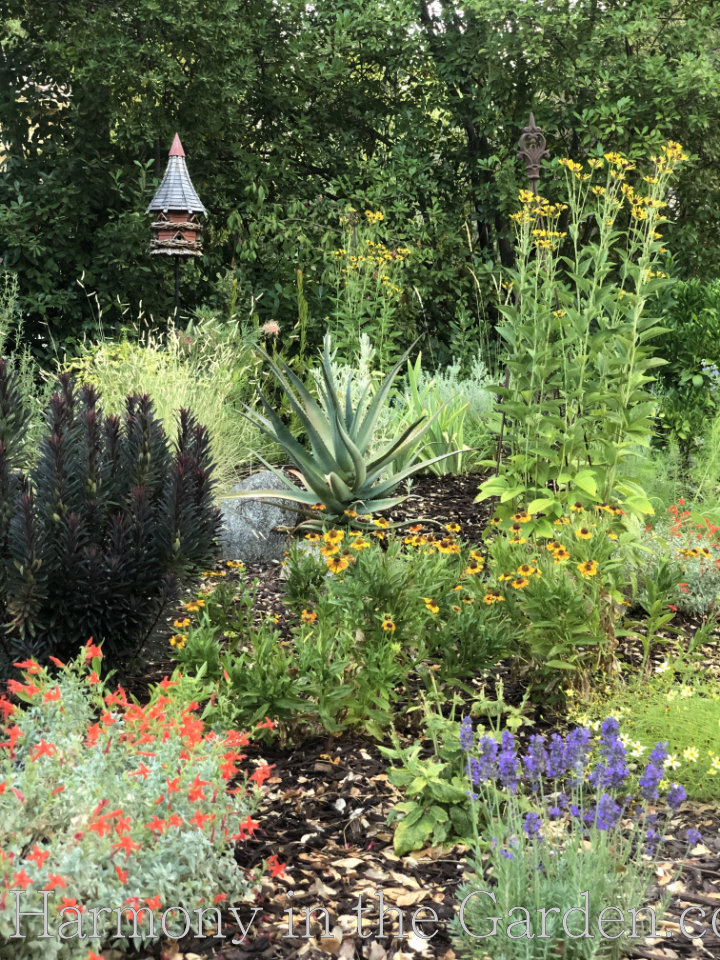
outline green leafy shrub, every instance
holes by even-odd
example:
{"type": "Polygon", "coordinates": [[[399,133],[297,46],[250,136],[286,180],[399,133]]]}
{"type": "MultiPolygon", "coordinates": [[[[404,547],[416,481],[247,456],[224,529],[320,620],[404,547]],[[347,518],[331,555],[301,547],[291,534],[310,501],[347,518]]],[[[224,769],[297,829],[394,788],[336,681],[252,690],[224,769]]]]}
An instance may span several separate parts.
{"type": "Polygon", "coordinates": [[[660,398],[662,406],[661,426],[664,434],[677,441],[685,462],[697,451],[705,436],[707,422],[715,418],[720,411],[720,280],[705,284],[697,279],[675,283],[661,320],[668,331],[657,340],[657,354],[666,361],[659,373],[660,398]]]}
{"type": "Polygon", "coordinates": [[[396,825],[393,838],[394,852],[400,856],[427,846],[459,841],[466,842],[472,838],[472,825],[467,785],[463,772],[463,757],[458,738],[458,726],[453,705],[450,718],[446,718],[424,702],[422,724],[425,735],[422,741],[403,748],[393,730],[392,747],[379,746],[381,753],[390,760],[388,780],[403,792],[404,799],[393,807],[386,822],[396,825]],[[427,742],[429,738],[434,748],[432,756],[427,757],[427,742]]]}
{"type": "Polygon", "coordinates": [[[645,561],[633,574],[637,579],[639,601],[642,605],[653,591],[653,584],[657,581],[659,571],[666,566],[678,588],[666,599],[672,610],[696,616],[706,616],[715,609],[720,598],[720,526],[704,513],[686,508],[685,499],[681,499],[669,507],[666,515],[660,517],[656,523],[645,530],[642,537],[642,545],[647,552],[645,561]]]}
{"type": "Polygon", "coordinates": [[[579,503],[551,523],[545,518],[535,518],[529,513],[518,513],[506,520],[496,518],[487,536],[487,567],[482,575],[469,579],[464,589],[473,603],[490,607],[492,621],[510,636],[534,683],[547,694],[559,694],[562,683],[586,685],[594,669],[618,669],[614,657],[627,585],[627,556],[637,559],[637,526],[618,508],[607,504],[595,509],[586,509],[579,503]]]}
{"type": "Polygon", "coordinates": [[[261,416],[245,404],[245,417],[281,448],[302,474],[305,489],[301,490],[279,472],[275,472],[284,485],[284,490],[256,491],[233,496],[270,497],[279,498],[303,505],[306,509],[320,504],[329,520],[344,518],[348,511],[369,514],[388,509],[402,501],[405,497],[392,495],[402,481],[451,454],[447,453],[422,463],[413,462],[398,473],[388,474],[393,460],[418,447],[419,442],[432,427],[433,421],[421,417],[374,455],[370,453],[378,419],[406,356],[394,365],[370,400],[368,386],[355,406],[352,401],[352,377],[341,394],[334,384],[329,334],[324,341],[322,403],[317,402],[303,383],[282,360],[277,363],[263,353],[272,374],[281,387],[310,444],[309,451],[292,434],[263,392],[258,392],[267,417],[261,416]]]}
{"type": "MultiPolygon", "coordinates": [[[[0,746],[0,890],[0,958],[27,960],[37,956],[39,942],[44,956],[58,960],[79,956],[77,934],[82,930],[85,958],[90,943],[97,951],[105,945],[141,947],[160,938],[159,916],[172,907],[184,908],[197,930],[196,909],[203,909],[202,922],[219,924],[221,906],[248,902],[259,889],[260,873],[240,870],[233,856],[234,843],[251,836],[258,824],[250,817],[258,805],[255,789],[267,777],[267,766],[242,777],[243,748],[250,742],[247,734],[211,732],[196,713],[197,704],[188,700],[191,689],[177,673],[154,688],[145,707],[129,701],[121,686],[111,693],[98,678],[102,651],[91,643],[53,678],[32,659],[23,663],[23,683],[11,682],[11,690],[27,705],[22,709],[1,699],[5,740],[0,746]],[[15,933],[15,897],[21,912],[43,911],[42,891],[47,891],[49,927],[53,933],[63,922],[66,939],[36,939],[43,933],[43,916],[21,916],[20,932],[26,939],[11,939],[15,933]],[[93,937],[91,910],[110,909],[96,914],[97,936],[93,937]],[[135,930],[132,916],[122,915],[129,908],[138,911],[135,930]],[[119,939],[116,907],[122,914],[119,939]]],[[[166,918],[169,930],[182,929],[183,917],[169,912],[166,918]]]]}
{"type": "Polygon", "coordinates": [[[237,478],[238,468],[252,459],[252,451],[257,448],[263,449],[263,437],[243,418],[236,415],[242,401],[251,401],[252,391],[251,382],[258,365],[250,344],[235,323],[221,324],[207,318],[182,330],[170,324],[164,334],[149,332],[132,340],[127,332],[118,342],[103,338],[96,344],[85,348],[82,355],[66,363],[64,367],[80,380],[94,385],[101,390],[106,412],[122,416],[126,396],[137,392],[151,395],[157,415],[167,433],[173,430],[177,409],[191,409],[201,423],[212,424],[210,443],[218,490],[229,489],[237,478]]]}
{"type": "Polygon", "coordinates": [[[60,390],[51,398],[37,466],[26,476],[13,471],[10,439],[23,424],[12,412],[22,409],[21,398],[5,367],[0,367],[0,415],[5,416],[0,432],[0,618],[3,628],[0,644],[6,663],[32,654],[44,660],[50,655],[68,658],[89,636],[105,642],[108,657],[120,665],[139,653],[180,582],[215,556],[221,519],[212,501],[213,482],[208,433],[187,410],[180,410],[176,443],[170,445],[147,396],[128,396],[123,420],[101,414],[96,390],[88,384],[76,391],[69,374],[60,377],[60,390]]]}

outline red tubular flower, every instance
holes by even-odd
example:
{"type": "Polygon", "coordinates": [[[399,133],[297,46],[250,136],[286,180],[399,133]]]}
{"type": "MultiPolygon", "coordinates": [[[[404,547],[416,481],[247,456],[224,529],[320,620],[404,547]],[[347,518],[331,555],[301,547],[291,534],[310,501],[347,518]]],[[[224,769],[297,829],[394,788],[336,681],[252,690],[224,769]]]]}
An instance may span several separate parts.
{"type": "Polygon", "coordinates": [[[84,912],[84,907],[78,903],[76,898],[71,898],[63,897],[60,908],[58,909],[68,909],[72,908],[76,910],[80,913],[84,912]]]}
{"type": "Polygon", "coordinates": [[[121,835],[127,832],[130,828],[131,823],[131,819],[129,816],[124,818],[118,819],[115,825],[115,831],[117,835],[121,835]]]}
{"type": "Polygon", "coordinates": [[[43,737],[40,742],[32,748],[30,755],[30,759],[33,763],[42,756],[51,756],[58,751],[57,749],[53,744],[46,742],[43,737]]]}
{"type": "Polygon", "coordinates": [[[11,887],[20,886],[24,890],[28,888],[33,882],[24,869],[23,869],[13,875],[11,887]]]}
{"type": "Polygon", "coordinates": [[[92,642],[93,638],[92,637],[84,649],[86,661],[97,657],[102,658],[103,655],[101,647],[92,642]]]}
{"type": "Polygon", "coordinates": [[[36,674],[40,672],[42,668],[40,666],[37,662],[31,659],[26,659],[26,660],[14,663],[13,666],[19,669],[24,670],[30,674],[36,674]]]}
{"type": "Polygon", "coordinates": [[[263,765],[256,769],[249,779],[254,782],[260,787],[269,777],[274,765],[269,765],[265,762],[263,765]]]}
{"type": "Polygon", "coordinates": [[[198,810],[194,815],[189,822],[194,825],[198,826],[202,829],[205,822],[215,820],[215,814],[203,814],[198,810]]]}
{"type": "Polygon", "coordinates": [[[49,891],[58,888],[65,889],[67,885],[66,883],[66,879],[60,875],[49,873],[48,883],[41,889],[49,891]]]}
{"type": "Polygon", "coordinates": [[[273,855],[265,862],[270,871],[271,878],[275,878],[284,875],[286,867],[286,865],[279,862],[277,855],[273,855]]]}
{"type": "Polygon", "coordinates": [[[22,696],[27,696],[31,698],[40,692],[40,688],[31,683],[21,684],[13,679],[7,681],[7,687],[10,693],[22,696]]]}
{"type": "Polygon", "coordinates": [[[111,845],[111,849],[114,851],[123,851],[128,856],[136,850],[141,849],[141,844],[134,841],[128,836],[123,836],[119,841],[111,845]]]}
{"type": "Polygon", "coordinates": [[[123,885],[127,884],[127,880],[129,872],[128,870],[123,870],[116,864],[115,869],[118,878],[123,885]]]}
{"type": "Polygon", "coordinates": [[[8,747],[11,756],[14,754],[15,746],[19,738],[26,736],[17,725],[7,727],[5,731],[10,740],[0,743],[0,746],[8,747]]]}
{"type": "Polygon", "coordinates": [[[36,844],[35,845],[32,852],[25,859],[35,862],[38,867],[41,868],[50,855],[49,851],[44,850],[36,844]]]}
{"type": "Polygon", "coordinates": [[[45,693],[43,696],[43,702],[55,702],[61,700],[61,693],[58,685],[56,685],[54,689],[45,693]]]}
{"type": "Polygon", "coordinates": [[[165,831],[167,825],[165,820],[161,819],[156,814],[151,821],[145,825],[146,828],[154,832],[161,834],[165,831]]]}

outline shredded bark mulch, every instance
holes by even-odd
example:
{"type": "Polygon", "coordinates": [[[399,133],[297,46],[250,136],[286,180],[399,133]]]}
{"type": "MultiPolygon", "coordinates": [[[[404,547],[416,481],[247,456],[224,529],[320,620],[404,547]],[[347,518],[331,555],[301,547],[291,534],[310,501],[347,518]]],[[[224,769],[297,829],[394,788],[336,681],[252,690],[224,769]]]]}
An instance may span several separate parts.
{"type": "MultiPolygon", "coordinates": [[[[257,819],[261,825],[254,838],[238,846],[235,857],[242,868],[251,869],[273,855],[287,865],[286,876],[266,883],[251,933],[241,945],[230,942],[243,936],[230,914],[225,919],[222,942],[189,938],[179,944],[156,946],[154,956],[189,958],[221,957],[227,960],[251,960],[255,958],[326,960],[333,955],[348,960],[406,960],[432,957],[448,960],[455,958],[448,922],[457,909],[457,889],[465,876],[465,848],[460,845],[448,848],[432,847],[398,858],[392,849],[392,829],[386,825],[387,814],[403,796],[387,781],[387,762],[371,741],[345,738],[333,741],[321,740],[283,751],[264,749],[263,758],[274,765],[257,819]],[[421,907],[431,907],[439,919],[420,929],[437,935],[427,942],[412,935],[411,916],[421,907]],[[398,939],[397,913],[387,913],[389,906],[402,908],[405,939],[398,939]],[[383,938],[379,937],[379,893],[382,889],[386,919],[383,938]],[[357,913],[359,896],[363,907],[363,940],[358,936],[357,913]],[[288,937],[288,909],[293,908],[293,938],[288,937]],[[305,908],[310,914],[310,928],[305,927],[305,908]]],[[[667,912],[657,926],[657,937],[639,941],[626,957],[647,960],[700,960],[720,957],[720,940],[711,927],[713,911],[718,910],[716,925],[720,929],[720,814],[714,805],[687,803],[665,828],[666,842],[646,904],[657,904],[668,893],[673,896],[667,912]],[[699,828],[704,838],[687,856],[686,829],[699,828]],[[684,909],[695,908],[684,920],[688,937],[683,936],[679,921],[684,909]]],[[[250,919],[251,905],[237,909],[243,924],[250,919]]]]}
{"type": "MultiPolygon", "coordinates": [[[[242,868],[250,869],[274,855],[287,866],[286,875],[266,884],[252,932],[242,944],[230,944],[235,922],[228,916],[222,941],[188,939],[179,944],[159,945],[150,953],[167,959],[222,957],[228,960],[264,958],[321,960],[333,956],[350,960],[405,960],[430,957],[455,960],[448,922],[457,908],[457,890],[465,872],[464,847],[431,848],[400,858],[393,853],[392,828],[385,824],[389,812],[403,797],[387,778],[388,763],[374,742],[348,735],[312,740],[283,750],[276,746],[262,748],[262,758],[275,765],[257,817],[261,826],[253,838],[237,846],[236,859],[242,868]],[[396,924],[385,938],[378,938],[378,891],[383,890],[384,906],[402,909],[408,939],[398,939],[396,924]],[[438,931],[431,941],[418,940],[408,928],[412,913],[421,907],[432,907],[439,921],[426,924],[426,932],[438,931]],[[322,938],[325,917],[314,913],[307,938],[303,908],[326,908],[331,936],[322,938]],[[358,897],[369,909],[363,913],[364,929],[372,935],[362,940],[357,931],[358,897]],[[294,910],[296,938],[288,937],[288,909],[294,910]]],[[[665,826],[666,844],[647,903],[652,905],[669,893],[673,898],[655,939],[638,942],[627,956],[644,960],[702,960],[720,957],[720,937],[711,927],[713,911],[718,910],[715,926],[720,932],[720,805],[689,803],[665,826]],[[688,853],[685,832],[691,827],[701,830],[703,842],[688,853]],[[697,908],[684,921],[693,938],[681,935],[680,916],[687,907],[697,908]]],[[[462,539],[477,545],[494,506],[473,502],[483,476],[424,477],[413,482],[408,500],[387,514],[394,522],[460,523],[462,539]]],[[[277,616],[280,631],[288,629],[289,615],[284,603],[278,564],[247,564],[242,579],[258,579],[256,617],[277,616]]],[[[166,639],[153,646],[147,670],[128,679],[130,691],[142,699],[150,685],[175,669],[166,639]]],[[[500,665],[486,677],[489,696],[501,678],[506,701],[520,703],[524,686],[506,665],[500,665]]],[[[617,652],[626,666],[637,666],[642,656],[641,644],[628,637],[617,652]]],[[[718,643],[713,641],[701,650],[709,672],[718,675],[718,643]]],[[[557,718],[537,707],[529,707],[537,729],[545,729],[557,718]]],[[[699,620],[675,618],[687,642],[699,625],[699,620]]],[[[398,718],[398,730],[406,737],[416,734],[398,718]]],[[[168,619],[168,637],[173,630],[171,622],[183,613],[179,606],[168,619]]],[[[240,578],[230,569],[222,582],[232,583],[240,578]]],[[[483,941],[492,958],[492,940],[483,941]]],[[[249,920],[250,905],[239,914],[249,920]]],[[[667,651],[660,650],[655,659],[663,660],[667,651]]]]}

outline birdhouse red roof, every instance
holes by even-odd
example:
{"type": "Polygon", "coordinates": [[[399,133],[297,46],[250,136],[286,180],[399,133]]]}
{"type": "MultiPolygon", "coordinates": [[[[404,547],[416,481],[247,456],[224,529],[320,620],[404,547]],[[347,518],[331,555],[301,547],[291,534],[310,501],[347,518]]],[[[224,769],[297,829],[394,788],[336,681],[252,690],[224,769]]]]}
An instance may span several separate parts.
{"type": "Polygon", "coordinates": [[[186,165],[184,151],[179,137],[176,132],[169,154],[168,164],[162,181],[146,212],[161,211],[165,213],[170,212],[201,213],[207,216],[207,211],[198,196],[190,178],[186,165]]]}

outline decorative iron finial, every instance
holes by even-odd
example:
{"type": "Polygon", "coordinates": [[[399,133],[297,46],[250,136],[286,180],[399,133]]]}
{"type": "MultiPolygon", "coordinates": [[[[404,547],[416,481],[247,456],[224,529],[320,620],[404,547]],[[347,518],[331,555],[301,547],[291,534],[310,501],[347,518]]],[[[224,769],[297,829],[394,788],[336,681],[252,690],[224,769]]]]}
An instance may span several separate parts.
{"type": "Polygon", "coordinates": [[[549,158],[550,154],[546,147],[546,140],[539,127],[537,127],[533,113],[531,112],[528,125],[524,128],[518,144],[519,148],[516,155],[518,159],[522,159],[526,165],[528,179],[533,193],[537,195],[537,182],[539,178],[541,162],[543,158],[549,158]]]}

